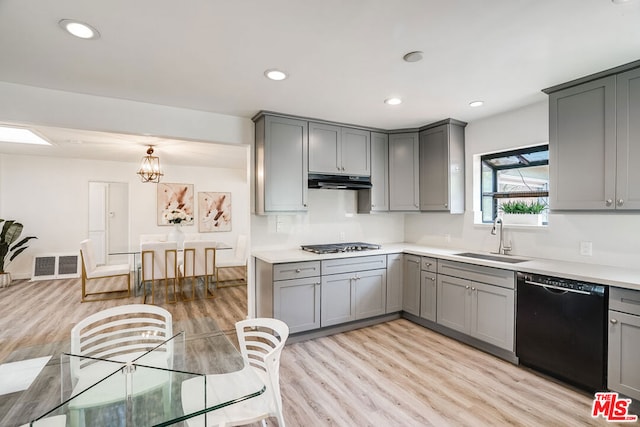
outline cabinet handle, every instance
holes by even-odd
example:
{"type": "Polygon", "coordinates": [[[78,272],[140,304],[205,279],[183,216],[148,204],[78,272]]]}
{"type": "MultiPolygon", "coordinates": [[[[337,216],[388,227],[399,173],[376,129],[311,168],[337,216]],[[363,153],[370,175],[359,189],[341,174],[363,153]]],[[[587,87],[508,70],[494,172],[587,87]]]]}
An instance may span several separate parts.
{"type": "Polygon", "coordinates": [[[611,206],[613,202],[613,200],[611,199],[607,199],[605,203],[606,203],[606,206],[611,206]]]}
{"type": "Polygon", "coordinates": [[[471,287],[472,292],[473,291],[476,291],[476,288],[475,287],[471,287]]]}
{"type": "Polygon", "coordinates": [[[610,321],[612,324],[615,324],[619,322],[617,320],[612,318],[610,321]]]}
{"type": "Polygon", "coordinates": [[[414,263],[419,264],[419,261],[411,259],[409,259],[406,261],[414,263]]]}
{"type": "Polygon", "coordinates": [[[425,263],[425,266],[429,267],[433,264],[430,263],[425,263]]]}
{"type": "Polygon", "coordinates": [[[431,277],[430,280],[435,281],[436,281],[436,278],[435,277],[431,277]]]}
{"type": "Polygon", "coordinates": [[[469,289],[470,287],[467,285],[465,285],[465,289],[469,289]]]}
{"type": "Polygon", "coordinates": [[[622,206],[624,202],[624,200],[623,199],[619,199],[617,202],[618,207],[619,206],[622,206]]]}
{"type": "Polygon", "coordinates": [[[301,271],[302,270],[298,268],[294,271],[297,273],[300,273],[301,271]]]}
{"type": "Polygon", "coordinates": [[[446,208],[448,208],[448,203],[445,203],[444,206],[446,208]]]}
{"type": "Polygon", "coordinates": [[[302,205],[304,206],[302,207],[305,207],[306,209],[307,205],[306,203],[302,205]]]}

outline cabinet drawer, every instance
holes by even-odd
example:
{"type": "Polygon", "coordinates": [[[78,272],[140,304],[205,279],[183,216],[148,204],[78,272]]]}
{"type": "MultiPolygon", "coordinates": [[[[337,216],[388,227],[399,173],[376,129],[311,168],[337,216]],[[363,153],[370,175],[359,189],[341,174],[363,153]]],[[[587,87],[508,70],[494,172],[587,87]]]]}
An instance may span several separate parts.
{"type": "Polygon", "coordinates": [[[318,276],[320,275],[320,261],[308,261],[306,262],[291,263],[279,264],[275,264],[273,268],[273,281],[294,279],[318,276]]]}
{"type": "Polygon", "coordinates": [[[609,297],[609,309],[636,315],[640,315],[640,291],[611,287],[609,297]]]}
{"type": "Polygon", "coordinates": [[[422,271],[426,271],[434,273],[437,273],[437,259],[435,258],[425,257],[421,257],[421,269],[422,271]]]}
{"type": "Polygon", "coordinates": [[[386,255],[378,255],[374,256],[354,257],[337,259],[325,260],[321,262],[321,267],[322,275],[326,275],[368,270],[381,269],[386,268],[387,265],[386,260],[386,255]]]}
{"type": "Polygon", "coordinates": [[[496,268],[476,265],[452,261],[442,260],[438,260],[438,273],[446,275],[470,280],[476,282],[484,283],[511,289],[515,289],[515,272],[496,268]]]}

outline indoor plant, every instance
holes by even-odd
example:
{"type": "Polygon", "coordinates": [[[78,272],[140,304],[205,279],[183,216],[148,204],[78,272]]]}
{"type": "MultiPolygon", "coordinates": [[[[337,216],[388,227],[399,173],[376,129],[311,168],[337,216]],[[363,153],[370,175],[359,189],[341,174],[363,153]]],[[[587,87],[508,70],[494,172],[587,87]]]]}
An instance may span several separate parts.
{"type": "Polygon", "coordinates": [[[11,281],[11,275],[4,270],[12,260],[13,260],[25,250],[26,250],[28,241],[37,237],[32,236],[26,237],[20,240],[19,239],[23,229],[23,225],[13,220],[6,220],[0,219],[0,224],[2,227],[0,234],[0,287],[5,287],[9,285],[11,281]]]}
{"type": "Polygon", "coordinates": [[[502,217],[505,224],[534,225],[542,225],[542,212],[546,207],[546,205],[536,201],[528,203],[521,201],[512,201],[503,203],[500,207],[500,209],[503,213],[502,217]]]}

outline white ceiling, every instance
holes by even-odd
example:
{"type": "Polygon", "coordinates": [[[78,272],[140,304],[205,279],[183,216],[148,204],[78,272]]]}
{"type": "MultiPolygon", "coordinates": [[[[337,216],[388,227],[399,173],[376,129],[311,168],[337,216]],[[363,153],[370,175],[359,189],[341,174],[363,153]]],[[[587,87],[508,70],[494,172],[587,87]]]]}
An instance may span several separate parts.
{"type": "Polygon", "coordinates": [[[640,0],[618,6],[610,0],[347,0],[188,0],[0,0],[0,81],[248,117],[262,109],[387,129],[415,127],[448,117],[469,121],[546,99],[540,89],[640,59],[640,0]],[[63,32],[56,23],[66,17],[88,22],[102,33],[98,40],[79,40],[63,32]],[[291,76],[281,83],[268,80],[262,74],[268,68],[281,68],[291,76]],[[414,64],[402,61],[403,54],[416,50],[424,51],[425,59],[414,64]],[[382,103],[389,96],[400,96],[405,102],[393,108],[382,103]],[[469,108],[468,102],[479,99],[485,101],[483,108],[469,108]]]}

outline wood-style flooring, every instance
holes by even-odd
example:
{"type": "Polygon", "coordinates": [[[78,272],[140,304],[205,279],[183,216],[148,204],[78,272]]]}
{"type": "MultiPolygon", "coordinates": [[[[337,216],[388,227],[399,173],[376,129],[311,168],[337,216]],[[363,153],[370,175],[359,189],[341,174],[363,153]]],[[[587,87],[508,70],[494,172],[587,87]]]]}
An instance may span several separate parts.
{"type": "MultiPolygon", "coordinates": [[[[287,345],[282,353],[280,376],[285,418],[289,426],[489,426],[495,425],[562,426],[611,425],[601,418],[595,420],[589,416],[593,397],[472,348],[403,319],[399,319],[367,328],[287,345]]],[[[0,363],[15,361],[16,357],[30,358],[29,348],[46,348],[47,344],[67,341],[73,324],[91,313],[116,305],[140,302],[140,297],[102,302],[80,303],[80,284],[77,279],[37,282],[20,281],[8,288],[0,290],[0,363]]],[[[161,305],[173,313],[174,321],[211,315],[230,336],[234,334],[233,324],[246,316],[246,286],[219,288],[214,299],[161,305]]],[[[11,426],[11,420],[2,420],[19,394],[0,396],[0,426],[11,426]]],[[[269,419],[269,425],[277,425],[276,419],[269,419]]]]}

